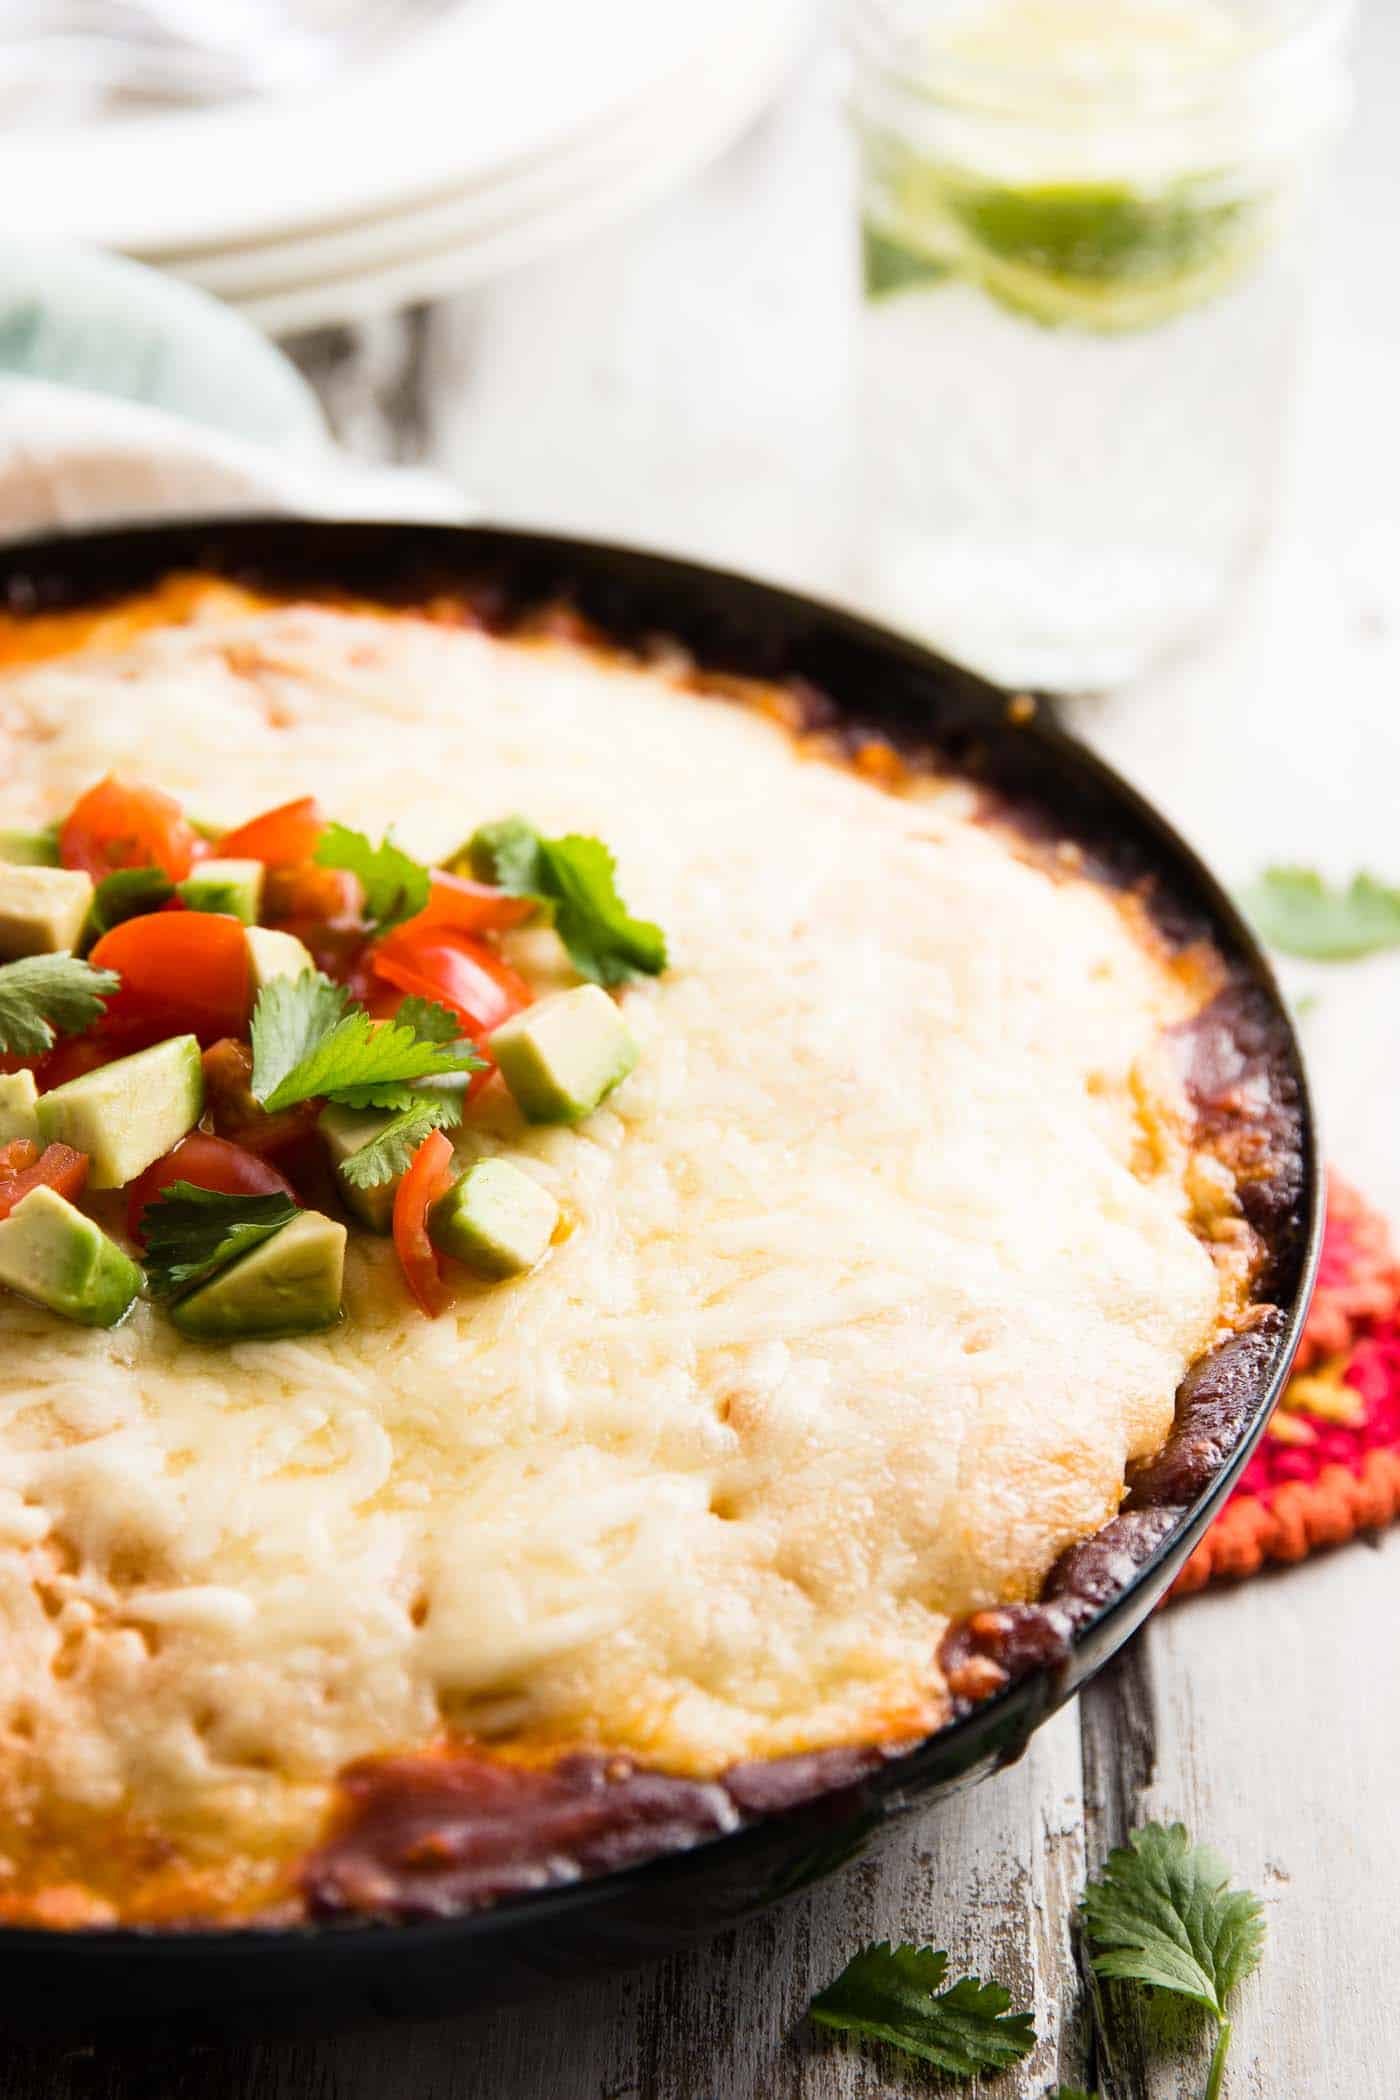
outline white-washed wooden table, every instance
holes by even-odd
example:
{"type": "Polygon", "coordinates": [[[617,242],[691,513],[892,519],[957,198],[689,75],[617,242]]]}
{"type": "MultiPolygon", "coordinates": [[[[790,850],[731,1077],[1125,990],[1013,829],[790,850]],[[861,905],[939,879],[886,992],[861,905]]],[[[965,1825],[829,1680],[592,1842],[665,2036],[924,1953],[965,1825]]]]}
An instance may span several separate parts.
{"type": "MultiPolygon", "coordinates": [[[[892,1847],[695,1954],[530,2007],[319,2043],[177,2045],[156,2033],[84,2047],[19,2050],[0,2060],[0,2100],[229,2095],[231,2100],[806,2100],[946,2089],[887,2060],[827,2045],[802,2024],[807,2001],[868,1937],[930,1940],[1034,2006],[1040,2041],[1021,2071],[971,2091],[1032,2100],[1067,2078],[1114,2100],[1171,2100],[1201,2091],[1204,2049],[1162,2054],[1122,2008],[1097,2013],[1077,1962],[1071,1918],[1086,1868],[1147,1815],[1179,1816],[1218,1845],[1268,1904],[1269,1946],[1263,1973],[1242,1992],[1228,2092],[1242,2100],[1395,2100],[1400,2091],[1400,1680],[1400,1532],[1273,1578],[1171,1608],[1034,1742],[1022,1763],[924,1818],[892,1847]]],[[[841,376],[848,216],[830,71],[819,59],[802,70],[784,107],[683,196],[582,250],[459,303],[295,345],[348,443],[370,455],[431,461],[456,476],[487,515],[658,543],[819,586],[829,581],[845,522],[824,502],[841,376]]],[[[1211,648],[1139,689],[1082,708],[1082,728],[1155,795],[1229,877],[1276,858],[1400,871],[1400,424],[1400,281],[1393,264],[1400,170],[1391,114],[1400,83],[1400,21],[1373,0],[1361,26],[1361,100],[1330,225],[1293,473],[1276,544],[1211,648]]],[[[1324,976],[1308,1024],[1335,1158],[1400,1217],[1400,963],[1390,959],[1324,976]]]]}

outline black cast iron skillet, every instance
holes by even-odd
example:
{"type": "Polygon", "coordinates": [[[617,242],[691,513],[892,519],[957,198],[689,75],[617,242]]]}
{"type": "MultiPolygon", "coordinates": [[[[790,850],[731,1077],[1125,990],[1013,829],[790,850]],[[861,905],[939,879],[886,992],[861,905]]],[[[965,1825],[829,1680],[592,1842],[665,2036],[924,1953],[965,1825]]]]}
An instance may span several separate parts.
{"type": "Polygon", "coordinates": [[[841,718],[932,746],[1047,818],[1125,875],[1149,872],[1184,923],[1203,924],[1240,977],[1266,1002],[1283,1067],[1297,1087],[1302,1119],[1302,1193],[1278,1242],[1271,1296],[1287,1315],[1254,1375],[1247,1426],[1227,1460],[1150,1557],[1080,1632],[1058,1663],[1032,1671],[868,1778],[694,1849],[447,1921],[197,1933],[0,1931],[0,2017],[73,2027],[101,2018],[186,2012],[278,2026],[444,2010],[528,1992],[601,1967],[655,1956],[725,1926],[849,1859],[908,1813],[1018,1757],[1035,1728],[1093,1674],[1144,1621],[1209,1523],[1260,1436],[1295,1349],[1320,1244],[1322,1189],[1310,1102],[1296,1042],[1266,960],[1223,890],[1159,814],[1063,727],[1047,702],[1028,709],[967,671],[853,616],[735,575],[637,551],[499,529],[328,523],[275,519],[127,529],[21,545],[0,553],[0,604],[15,610],[75,607],[151,586],[172,569],[194,569],[277,591],[340,591],[409,604],[437,591],[481,586],[504,610],[566,600],[620,642],[675,637],[708,669],[809,682],[832,700],[841,718]]]}

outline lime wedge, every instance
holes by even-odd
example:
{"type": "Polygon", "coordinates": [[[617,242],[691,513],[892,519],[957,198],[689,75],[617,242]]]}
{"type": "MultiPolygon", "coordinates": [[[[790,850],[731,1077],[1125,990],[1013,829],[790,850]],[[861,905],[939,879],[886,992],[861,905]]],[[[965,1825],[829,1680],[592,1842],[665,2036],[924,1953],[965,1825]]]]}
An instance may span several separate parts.
{"type": "Polygon", "coordinates": [[[873,299],[952,274],[976,284],[1001,305],[1042,325],[1115,332],[1153,327],[1217,296],[1239,278],[1264,244],[1265,201],[1225,194],[1211,177],[1182,178],[1152,191],[1115,183],[1071,183],[1013,186],[980,181],[956,169],[910,157],[894,182],[885,170],[878,223],[866,223],[866,294],[873,299]]]}
{"type": "Polygon", "coordinates": [[[925,285],[942,280],[951,274],[951,265],[903,244],[866,221],[862,228],[863,279],[867,298],[875,299],[915,284],[925,285]]]}

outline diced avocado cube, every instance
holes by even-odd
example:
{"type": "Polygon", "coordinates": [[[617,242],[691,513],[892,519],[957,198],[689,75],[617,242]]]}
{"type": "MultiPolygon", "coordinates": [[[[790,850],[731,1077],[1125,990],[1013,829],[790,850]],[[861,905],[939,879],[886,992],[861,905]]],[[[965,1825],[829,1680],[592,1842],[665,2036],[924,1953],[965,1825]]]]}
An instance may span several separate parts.
{"type": "Polygon", "coordinates": [[[57,834],[54,829],[40,831],[0,830],[0,862],[35,866],[58,867],[60,862],[57,834]]]}
{"type": "Polygon", "coordinates": [[[460,1261],[479,1276],[498,1280],[521,1274],[535,1267],[547,1250],[559,1218],[559,1206],[550,1193],[524,1171],[504,1159],[488,1158],[477,1161],[433,1208],[429,1218],[429,1236],[436,1248],[460,1261]]]}
{"type": "Polygon", "coordinates": [[[0,960],[77,948],[95,890],[89,877],[83,872],[45,866],[0,864],[0,960]]]}
{"type": "Polygon", "coordinates": [[[575,1121],[590,1113],[633,1068],[640,1052],[620,1010],[600,987],[590,984],[543,998],[495,1030],[489,1038],[489,1050],[523,1114],[533,1122],[575,1121]]]}
{"type": "Polygon", "coordinates": [[[265,874],[264,864],[255,860],[211,858],[198,865],[193,873],[178,886],[179,895],[190,910],[219,913],[237,917],[249,926],[255,925],[260,912],[265,874]]]}
{"type": "Polygon", "coordinates": [[[0,1075],[0,1146],[19,1140],[37,1140],[39,1132],[36,1111],[38,1092],[33,1072],[26,1070],[13,1074],[0,1075]]]}
{"type": "Polygon", "coordinates": [[[319,1212],[304,1211],[267,1240],[171,1307],[173,1325],[188,1335],[216,1339],[281,1336],[320,1330],[340,1319],[347,1228],[319,1212]]]}
{"type": "Polygon", "coordinates": [[[338,1171],[346,1159],[379,1134],[392,1117],[388,1111],[352,1109],[332,1103],[323,1110],[317,1122],[334,1166],[338,1193],[352,1214],[372,1231],[387,1233],[391,1228],[395,1194],[400,1176],[369,1187],[355,1186],[338,1171]]]}
{"type": "Polygon", "coordinates": [[[296,977],[315,968],[314,959],[301,941],[291,934],[250,924],[247,931],[251,991],[254,998],[274,978],[296,977]]]}
{"type": "Polygon", "coordinates": [[[141,1271],[95,1223],[49,1186],[41,1185],[31,1190],[0,1224],[0,1284],[80,1324],[110,1328],[124,1316],[141,1288],[141,1271]]]}
{"type": "Polygon", "coordinates": [[[46,1142],[61,1142],[89,1155],[89,1187],[108,1190],[126,1185],[169,1149],[198,1122],[204,1103],[203,1072],[197,1038],[184,1034],[89,1072],[40,1095],[36,1110],[40,1137],[46,1142]]]}

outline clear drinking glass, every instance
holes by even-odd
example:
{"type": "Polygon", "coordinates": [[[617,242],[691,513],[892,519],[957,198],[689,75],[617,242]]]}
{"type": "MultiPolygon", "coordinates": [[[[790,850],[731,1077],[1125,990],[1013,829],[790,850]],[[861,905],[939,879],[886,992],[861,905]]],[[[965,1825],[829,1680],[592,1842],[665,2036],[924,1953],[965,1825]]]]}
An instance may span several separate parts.
{"type": "Polygon", "coordinates": [[[1200,627],[1261,532],[1273,494],[1304,283],[1307,209],[1323,147],[1348,106],[1343,58],[1344,0],[853,0],[854,108],[860,154],[864,287],[857,366],[855,448],[860,536],[852,582],[871,609],[1007,682],[1074,689],[1116,684],[1200,627]]]}

